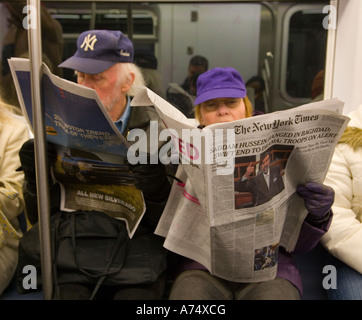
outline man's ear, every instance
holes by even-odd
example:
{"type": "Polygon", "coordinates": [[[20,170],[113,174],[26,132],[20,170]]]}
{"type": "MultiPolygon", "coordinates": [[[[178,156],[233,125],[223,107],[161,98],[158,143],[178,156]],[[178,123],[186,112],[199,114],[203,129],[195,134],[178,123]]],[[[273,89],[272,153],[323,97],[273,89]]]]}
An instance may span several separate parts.
{"type": "Polygon", "coordinates": [[[121,91],[124,92],[128,92],[132,85],[135,79],[135,75],[134,73],[130,73],[130,79],[129,77],[121,87],[121,91]]]}

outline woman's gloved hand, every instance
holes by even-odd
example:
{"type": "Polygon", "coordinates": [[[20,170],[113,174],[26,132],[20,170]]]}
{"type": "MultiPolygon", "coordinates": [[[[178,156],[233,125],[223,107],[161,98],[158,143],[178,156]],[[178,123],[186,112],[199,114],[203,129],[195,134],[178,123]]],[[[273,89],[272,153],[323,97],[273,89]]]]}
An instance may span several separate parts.
{"type": "Polygon", "coordinates": [[[304,185],[298,185],[296,190],[299,195],[304,199],[305,206],[308,211],[310,215],[314,216],[312,220],[317,221],[324,220],[329,212],[333,204],[334,200],[334,190],[330,187],[321,183],[311,182],[304,185]]]}

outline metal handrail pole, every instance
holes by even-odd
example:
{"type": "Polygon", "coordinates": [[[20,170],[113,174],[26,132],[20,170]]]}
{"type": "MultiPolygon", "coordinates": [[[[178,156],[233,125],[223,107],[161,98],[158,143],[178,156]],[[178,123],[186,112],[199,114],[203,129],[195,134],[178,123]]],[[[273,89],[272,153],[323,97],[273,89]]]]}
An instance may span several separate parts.
{"type": "Polygon", "coordinates": [[[44,121],[44,112],[42,102],[41,88],[42,70],[42,54],[41,31],[41,13],[40,0],[27,0],[28,17],[32,18],[36,16],[36,27],[33,29],[34,21],[30,21],[30,27],[28,27],[28,39],[30,63],[33,122],[34,138],[35,157],[37,188],[38,214],[41,262],[42,288],[45,300],[50,300],[52,297],[52,271],[50,225],[50,200],[49,193],[48,170],[46,152],[46,141],[44,121]]]}
{"type": "Polygon", "coordinates": [[[338,0],[330,0],[330,5],[335,11],[331,16],[337,21],[334,21],[335,25],[329,28],[328,29],[327,46],[326,53],[325,72],[324,95],[324,100],[332,98],[333,90],[334,71],[335,55],[335,48],[336,44],[337,30],[333,27],[337,27],[338,11],[338,7],[339,3],[338,0]]]}

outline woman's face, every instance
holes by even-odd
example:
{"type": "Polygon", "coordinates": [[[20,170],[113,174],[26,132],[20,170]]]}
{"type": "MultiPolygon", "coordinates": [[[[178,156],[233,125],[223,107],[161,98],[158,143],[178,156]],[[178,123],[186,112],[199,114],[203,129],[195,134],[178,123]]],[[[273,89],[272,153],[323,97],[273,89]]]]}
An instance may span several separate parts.
{"type": "Polygon", "coordinates": [[[246,118],[246,113],[244,100],[241,98],[217,98],[219,99],[214,99],[203,102],[200,106],[201,124],[207,126],[216,123],[228,122],[232,121],[246,118]]]}

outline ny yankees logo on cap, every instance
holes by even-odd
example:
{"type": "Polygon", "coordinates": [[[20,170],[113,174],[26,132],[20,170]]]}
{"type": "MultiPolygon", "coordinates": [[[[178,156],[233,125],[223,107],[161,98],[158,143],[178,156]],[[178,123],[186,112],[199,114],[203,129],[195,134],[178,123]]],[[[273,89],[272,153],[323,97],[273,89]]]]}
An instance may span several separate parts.
{"type": "Polygon", "coordinates": [[[123,51],[125,50],[121,50],[120,53],[120,55],[128,57],[130,56],[130,53],[128,52],[123,51]]]}
{"type": "Polygon", "coordinates": [[[91,34],[88,34],[84,39],[84,40],[81,46],[79,47],[81,48],[85,51],[88,51],[88,48],[93,51],[94,50],[94,46],[97,41],[96,35],[93,35],[91,38],[91,34]],[[83,48],[84,46],[84,50],[83,48]]]}

